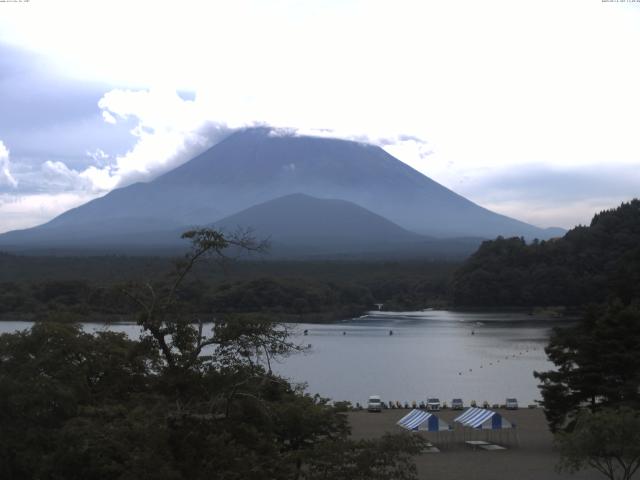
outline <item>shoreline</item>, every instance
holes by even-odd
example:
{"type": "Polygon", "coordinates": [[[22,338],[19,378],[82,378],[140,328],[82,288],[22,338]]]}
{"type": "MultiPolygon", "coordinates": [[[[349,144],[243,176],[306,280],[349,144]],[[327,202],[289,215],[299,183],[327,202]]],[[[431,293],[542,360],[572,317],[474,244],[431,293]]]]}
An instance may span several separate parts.
{"type": "MultiPolygon", "coordinates": [[[[338,324],[361,319],[365,317],[381,317],[436,312],[494,314],[503,315],[508,313],[530,316],[531,320],[527,318],[512,320],[514,322],[541,321],[560,324],[579,320],[579,314],[575,311],[566,311],[558,315],[556,310],[543,307],[528,308],[524,307],[458,307],[450,306],[448,307],[429,307],[413,310],[360,310],[344,309],[333,311],[304,313],[302,314],[263,312],[220,313],[221,316],[230,315],[242,319],[265,318],[277,323],[310,324],[338,324]]],[[[15,312],[6,312],[0,313],[0,322],[22,322],[51,321],[65,323],[116,324],[136,324],[136,313],[111,313],[97,312],[81,313],[70,311],[47,311],[37,313],[15,312]],[[47,315],[54,315],[50,318],[42,318],[47,315]],[[69,318],[63,321],[64,316],[69,318]]],[[[209,317],[215,314],[202,312],[189,314],[195,317],[209,317]]]]}
{"type": "MultiPolygon", "coordinates": [[[[559,457],[553,446],[553,437],[548,428],[542,408],[515,410],[494,409],[514,424],[515,422],[518,441],[517,445],[505,435],[500,438],[500,434],[493,434],[490,442],[507,447],[505,450],[487,451],[472,448],[465,444],[461,427],[452,421],[463,411],[444,410],[434,413],[455,428],[452,435],[448,432],[434,433],[421,432],[416,434],[422,435],[440,449],[440,453],[422,453],[414,458],[418,471],[418,478],[422,480],[495,480],[505,478],[514,478],[520,480],[558,480],[562,479],[587,480],[594,480],[602,478],[596,470],[585,470],[574,474],[558,473],[555,469],[559,457]],[[450,435],[449,442],[446,441],[446,435],[450,435]]],[[[353,439],[367,439],[380,437],[385,433],[399,433],[407,431],[396,425],[397,421],[410,411],[405,409],[398,410],[385,410],[379,413],[370,413],[366,411],[350,411],[347,415],[352,431],[351,435],[353,439]]],[[[484,432],[474,432],[474,439],[488,437],[484,432]]]]}

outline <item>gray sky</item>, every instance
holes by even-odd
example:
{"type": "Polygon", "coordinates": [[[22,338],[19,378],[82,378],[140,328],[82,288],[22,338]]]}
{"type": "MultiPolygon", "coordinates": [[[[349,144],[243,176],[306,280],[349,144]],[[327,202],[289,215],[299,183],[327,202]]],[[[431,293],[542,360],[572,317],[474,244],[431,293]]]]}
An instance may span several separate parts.
{"type": "Polygon", "coordinates": [[[39,224],[66,210],[117,187],[159,175],[214,144],[233,128],[263,123],[309,133],[371,141],[442,184],[488,208],[540,226],[571,226],[589,221],[594,212],[640,195],[640,64],[635,60],[640,39],[640,3],[595,0],[415,1],[338,0],[308,1],[283,0],[154,2],[33,0],[27,3],[0,3],[0,232],[39,224]]]}

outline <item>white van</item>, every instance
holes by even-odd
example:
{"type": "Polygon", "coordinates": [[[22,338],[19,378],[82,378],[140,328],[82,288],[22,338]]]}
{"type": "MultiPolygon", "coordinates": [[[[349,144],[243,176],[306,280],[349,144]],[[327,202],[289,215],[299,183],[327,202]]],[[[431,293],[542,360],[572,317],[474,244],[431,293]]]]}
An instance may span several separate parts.
{"type": "Polygon", "coordinates": [[[518,407],[518,403],[516,398],[508,398],[507,397],[505,407],[506,405],[506,409],[512,410],[516,410],[520,407],[518,407]]]}
{"type": "Polygon", "coordinates": [[[439,411],[441,407],[440,400],[437,398],[428,398],[427,401],[427,410],[430,411],[439,411]]]}
{"type": "Polygon", "coordinates": [[[382,402],[380,396],[376,395],[373,395],[369,397],[367,404],[367,410],[370,412],[381,412],[382,410],[382,402]]]}

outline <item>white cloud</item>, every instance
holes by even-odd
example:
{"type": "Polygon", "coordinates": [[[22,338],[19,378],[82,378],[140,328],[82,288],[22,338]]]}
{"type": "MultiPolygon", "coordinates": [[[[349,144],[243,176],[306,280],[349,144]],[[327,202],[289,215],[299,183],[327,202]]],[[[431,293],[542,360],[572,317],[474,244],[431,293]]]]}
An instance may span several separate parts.
{"type": "Polygon", "coordinates": [[[134,119],[137,123],[131,132],[137,139],[137,143],[126,154],[116,157],[109,166],[101,168],[91,167],[80,174],[85,178],[93,179],[97,188],[106,189],[123,186],[133,182],[149,180],[189,160],[216,143],[235,129],[260,125],[273,126],[272,135],[310,135],[322,137],[340,138],[376,144],[381,146],[414,147],[422,158],[429,153],[426,142],[417,137],[399,133],[379,132],[351,129],[335,129],[277,125],[277,116],[269,115],[259,118],[249,115],[243,117],[237,114],[233,116],[219,110],[210,97],[196,94],[194,100],[185,100],[175,92],[166,89],[132,90],[115,89],[105,94],[97,104],[113,121],[134,119]]]}
{"type": "Polygon", "coordinates": [[[542,202],[533,202],[515,198],[504,199],[499,202],[488,201],[484,203],[485,207],[504,215],[510,216],[540,227],[561,227],[570,229],[578,225],[589,225],[595,213],[608,209],[615,208],[625,201],[629,201],[630,197],[622,197],[615,200],[610,197],[594,197],[587,199],[575,199],[566,201],[561,204],[552,201],[542,202]]]}
{"type": "MultiPolygon", "coordinates": [[[[189,1],[187,5],[170,2],[92,2],[61,0],[54,2],[31,2],[28,8],[9,8],[0,21],[0,39],[42,53],[60,71],[76,79],[98,81],[129,88],[109,91],[99,103],[106,123],[134,119],[137,144],[124,155],[98,161],[86,170],[56,173],[72,182],[90,181],[92,190],[105,190],[158,175],[207,148],[229,129],[260,123],[293,128],[298,132],[372,141],[433,179],[503,213],[513,199],[482,196],[473,188],[492,172],[532,165],[575,167],[598,165],[611,169],[630,165],[640,169],[640,144],[636,141],[640,125],[640,64],[631,61],[640,42],[640,4],[577,0],[522,2],[510,0],[409,1],[333,0],[318,2],[243,0],[232,2],[189,1]],[[195,92],[195,100],[184,100],[175,94],[176,88],[195,92]],[[73,16],[59,17],[60,9],[74,12],[73,16]],[[147,21],[150,8],[155,20],[147,21]]],[[[508,213],[526,219],[532,206],[521,202],[508,213]]]]}
{"type": "Polygon", "coordinates": [[[230,132],[230,128],[226,122],[214,116],[214,112],[201,103],[181,98],[174,90],[124,90],[116,89],[105,94],[100,100],[98,105],[102,111],[115,120],[134,118],[137,123],[131,132],[138,139],[133,148],[123,155],[117,156],[109,166],[99,169],[94,167],[83,173],[86,178],[92,179],[102,188],[111,188],[126,185],[133,182],[147,180],[167,171],[186,161],[214,144],[230,132]]]}
{"type": "MultiPolygon", "coordinates": [[[[147,181],[192,158],[221,139],[231,131],[227,125],[214,119],[202,105],[182,99],[174,91],[158,90],[122,90],[116,89],[108,92],[100,99],[98,107],[107,118],[112,118],[113,122],[126,121],[135,123],[130,133],[137,139],[132,148],[122,155],[111,155],[98,147],[85,153],[92,164],[83,168],[72,168],[63,160],[47,160],[37,167],[23,165],[18,178],[22,180],[23,187],[21,193],[32,193],[36,191],[58,192],[101,193],[138,181],[147,181]]],[[[5,155],[0,155],[0,174],[5,173],[5,177],[14,183],[15,179],[8,170],[8,152],[4,149],[5,155]]]]}
{"type": "Polygon", "coordinates": [[[36,172],[30,171],[24,176],[28,186],[34,184],[35,176],[40,175],[39,187],[54,192],[67,191],[101,193],[139,181],[147,181],[189,160],[216,143],[235,129],[260,125],[273,126],[272,135],[311,135],[321,137],[341,138],[374,144],[395,149],[394,153],[405,151],[414,152],[421,158],[430,153],[428,143],[415,136],[387,131],[361,130],[354,128],[331,129],[308,126],[289,127],[275,124],[276,116],[267,116],[257,119],[249,115],[245,117],[238,115],[230,122],[228,113],[219,113],[210,96],[196,94],[194,100],[185,100],[174,91],[167,89],[148,89],[134,90],[114,89],[104,94],[97,104],[107,123],[135,122],[130,132],[136,139],[134,146],[123,155],[112,156],[99,148],[85,152],[94,164],[82,169],[71,168],[61,160],[46,160],[36,172]]]}
{"type": "Polygon", "coordinates": [[[523,165],[516,169],[510,168],[496,168],[489,170],[471,172],[470,176],[459,187],[456,191],[492,210],[542,227],[557,226],[571,228],[578,224],[588,224],[595,213],[607,209],[612,208],[639,195],[640,168],[622,163],[611,163],[606,165],[584,165],[577,167],[551,167],[537,164],[523,165]]]}
{"type": "Polygon", "coordinates": [[[100,195],[83,192],[68,192],[53,194],[28,194],[24,195],[0,193],[0,233],[18,229],[29,228],[46,222],[56,216],[70,209],[85,203],[100,195]]]}
{"type": "Polygon", "coordinates": [[[275,136],[298,135],[309,135],[321,137],[341,138],[400,149],[408,148],[422,158],[431,153],[426,141],[411,135],[353,128],[332,129],[307,126],[291,126],[279,124],[277,116],[269,115],[258,118],[249,114],[245,116],[228,114],[221,106],[222,112],[209,96],[196,94],[194,100],[185,100],[175,92],[166,89],[136,90],[115,89],[105,94],[97,104],[113,121],[134,119],[137,123],[131,132],[137,139],[137,143],[126,154],[116,157],[108,167],[99,168],[93,167],[82,173],[83,178],[96,179],[96,187],[107,189],[153,178],[189,160],[216,143],[235,129],[260,125],[268,125],[273,128],[270,134],[275,136]]]}
{"type": "Polygon", "coordinates": [[[98,148],[93,151],[87,151],[86,153],[88,157],[92,158],[94,162],[98,165],[103,164],[107,164],[109,159],[110,159],[110,155],[105,152],[102,149],[98,148]]]}
{"type": "Polygon", "coordinates": [[[106,123],[112,124],[116,124],[117,122],[116,118],[110,113],[108,111],[104,110],[103,109],[102,114],[103,118],[106,123]]]}
{"type": "Polygon", "coordinates": [[[10,163],[10,158],[9,151],[6,147],[2,141],[0,141],[0,187],[5,186],[9,186],[15,189],[18,185],[18,183],[14,177],[11,172],[10,163]]]}
{"type": "Polygon", "coordinates": [[[52,161],[48,160],[42,165],[41,170],[42,177],[45,183],[51,188],[57,187],[57,189],[85,189],[87,186],[86,182],[82,181],[77,171],[74,170],[67,167],[65,163],[58,161],[52,161]]]}
{"type": "MultiPolygon", "coordinates": [[[[274,125],[367,132],[370,136],[386,136],[390,131],[409,132],[430,141],[443,166],[452,160],[463,167],[506,165],[535,162],[578,164],[582,161],[637,161],[638,148],[634,139],[638,126],[640,68],[632,61],[640,37],[637,27],[640,9],[627,5],[580,0],[524,2],[502,1],[366,1],[306,3],[287,1],[188,2],[188,7],[153,3],[154,22],[146,22],[149,4],[112,2],[102,5],[62,1],[84,21],[50,22],[47,13],[58,9],[61,2],[40,2],[6,23],[6,39],[45,53],[61,69],[73,76],[129,85],[135,89],[154,87],[196,90],[199,103],[210,108],[210,115],[231,125],[261,120],[274,125]],[[113,24],[118,24],[118,35],[112,35],[113,24]]],[[[122,94],[120,107],[114,97],[108,100],[111,110],[103,110],[104,118],[113,123],[118,111],[154,109],[154,105],[132,105],[143,100],[122,94]]],[[[417,157],[413,161],[429,173],[435,157],[426,162],[417,157]]],[[[176,101],[179,116],[183,107],[176,101]]]]}

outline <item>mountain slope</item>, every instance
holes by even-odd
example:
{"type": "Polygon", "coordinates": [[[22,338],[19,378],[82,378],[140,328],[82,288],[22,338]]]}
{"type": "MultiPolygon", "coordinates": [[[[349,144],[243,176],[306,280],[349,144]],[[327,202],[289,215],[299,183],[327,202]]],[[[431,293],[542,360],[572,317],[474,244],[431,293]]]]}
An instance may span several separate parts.
{"type": "Polygon", "coordinates": [[[238,131],[194,159],[148,183],[139,183],[115,190],[104,196],[67,212],[39,227],[0,236],[0,245],[65,243],[71,242],[80,243],[101,239],[105,242],[114,235],[133,235],[197,224],[208,224],[257,204],[293,193],[302,193],[320,198],[333,198],[352,202],[388,219],[404,228],[418,233],[442,237],[465,236],[492,238],[498,235],[549,238],[549,232],[487,210],[452,192],[393,157],[379,147],[350,141],[313,137],[281,136],[266,127],[238,131]]]}
{"type": "Polygon", "coordinates": [[[373,213],[353,203],[342,200],[328,199],[319,199],[302,194],[291,194],[249,208],[216,222],[213,226],[224,231],[233,231],[239,228],[251,228],[256,238],[270,238],[272,246],[271,253],[278,256],[284,255],[288,252],[298,254],[338,254],[374,251],[389,251],[409,246],[413,248],[425,242],[428,238],[412,233],[373,213]]]}
{"type": "Polygon", "coordinates": [[[477,249],[482,240],[478,238],[455,238],[443,240],[419,235],[404,229],[382,217],[351,202],[333,199],[320,199],[301,194],[291,194],[251,207],[219,221],[211,226],[226,232],[232,232],[250,227],[255,238],[268,238],[271,244],[268,254],[270,258],[373,258],[425,258],[454,259],[465,258],[477,249]]]}
{"type": "MultiPolygon", "coordinates": [[[[240,230],[250,229],[252,236],[260,240],[269,240],[270,246],[263,259],[330,259],[343,258],[364,260],[369,259],[436,258],[441,260],[466,258],[477,249],[483,239],[477,238],[458,238],[440,239],[424,236],[410,232],[384,218],[350,202],[334,199],[320,199],[301,194],[291,194],[250,207],[214,223],[209,226],[230,234],[240,230]]],[[[119,253],[160,255],[181,253],[189,244],[180,237],[184,231],[195,226],[184,226],[179,228],[152,230],[144,234],[118,231],[96,235],[74,242],[61,236],[52,237],[46,245],[24,245],[9,250],[26,252],[77,255],[101,253],[119,253]]]]}
{"type": "Polygon", "coordinates": [[[275,240],[291,243],[296,242],[318,243],[346,241],[362,244],[415,242],[425,240],[426,238],[403,229],[384,218],[350,202],[333,199],[319,199],[303,194],[291,194],[248,208],[215,223],[215,227],[231,230],[236,227],[251,227],[257,235],[263,237],[268,236],[275,240]]]}

